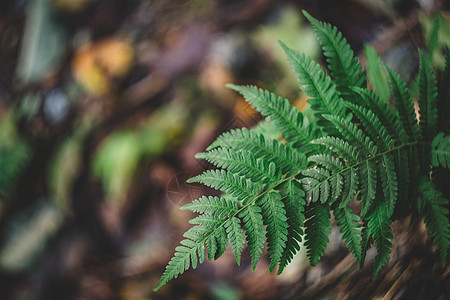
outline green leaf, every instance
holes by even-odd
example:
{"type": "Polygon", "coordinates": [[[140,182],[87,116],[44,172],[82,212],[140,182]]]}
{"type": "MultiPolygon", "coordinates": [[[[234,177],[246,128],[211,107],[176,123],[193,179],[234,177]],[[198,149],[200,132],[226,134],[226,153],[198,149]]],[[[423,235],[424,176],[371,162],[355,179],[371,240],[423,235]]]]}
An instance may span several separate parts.
{"type": "Polygon", "coordinates": [[[239,219],[235,217],[232,217],[226,221],[224,225],[225,228],[227,233],[228,239],[235,257],[237,264],[240,265],[240,259],[242,250],[244,247],[243,240],[244,242],[244,234],[242,229],[240,225],[240,219],[239,219]]]}
{"type": "Polygon", "coordinates": [[[287,229],[288,225],[286,216],[286,212],[284,208],[284,203],[281,201],[279,193],[272,191],[265,196],[259,199],[258,204],[262,207],[263,215],[263,222],[266,226],[266,237],[268,245],[268,251],[270,255],[270,261],[269,270],[271,273],[282,257],[286,244],[288,231],[287,229]]]}
{"type": "Polygon", "coordinates": [[[408,139],[406,132],[401,123],[397,112],[394,108],[384,101],[379,97],[372,91],[366,89],[356,88],[352,88],[361,96],[361,100],[358,104],[372,111],[386,129],[389,135],[395,139],[393,140],[403,143],[407,143],[408,139]]]}
{"type": "Polygon", "coordinates": [[[390,79],[391,87],[395,103],[400,116],[400,120],[405,130],[410,141],[418,142],[421,138],[421,135],[417,120],[413,102],[411,98],[410,93],[405,81],[401,79],[399,74],[387,66],[386,65],[386,69],[390,79]]]}
{"type": "Polygon", "coordinates": [[[388,212],[388,218],[393,214],[397,199],[398,191],[398,187],[397,176],[395,168],[395,164],[392,155],[387,154],[382,156],[382,158],[378,165],[378,171],[380,175],[382,187],[383,192],[385,200],[387,204],[388,212]]]}
{"type": "Polygon", "coordinates": [[[435,52],[435,51],[438,47],[439,41],[440,18],[438,13],[436,13],[431,30],[429,34],[428,47],[428,58],[430,62],[433,61],[433,56],[435,52]]]}
{"type": "Polygon", "coordinates": [[[285,268],[292,260],[294,256],[300,249],[300,244],[302,240],[303,231],[302,228],[304,225],[305,218],[303,214],[305,202],[304,198],[305,194],[297,181],[293,179],[284,184],[283,189],[283,201],[286,212],[288,227],[286,246],[280,259],[278,273],[281,274],[285,268]]]}
{"type": "Polygon", "coordinates": [[[244,209],[239,215],[243,220],[246,237],[247,242],[251,258],[252,264],[252,270],[254,271],[262,253],[263,245],[264,247],[265,237],[262,217],[261,213],[262,211],[260,207],[256,205],[251,205],[244,209]]]}
{"type": "Polygon", "coordinates": [[[254,86],[241,86],[230,84],[226,86],[242,94],[247,102],[248,102],[269,121],[273,122],[274,124],[283,135],[283,137],[292,147],[300,149],[303,152],[307,152],[312,147],[309,143],[313,138],[317,137],[318,134],[310,124],[308,120],[296,107],[292,107],[288,100],[277,96],[267,91],[265,91],[254,86]]]}
{"type": "Polygon", "coordinates": [[[335,132],[334,127],[321,117],[324,114],[334,114],[343,117],[345,116],[345,109],[341,102],[343,101],[338,95],[335,84],[325,73],[318,64],[296,51],[289,48],[284,44],[281,41],[280,44],[284,50],[300,85],[302,90],[311,98],[308,101],[315,113],[318,125],[324,128],[325,132],[330,133],[335,132]]]}
{"type": "Polygon", "coordinates": [[[358,222],[360,220],[359,216],[352,213],[352,208],[346,206],[342,208],[334,207],[333,213],[336,220],[337,220],[337,224],[340,228],[340,232],[345,243],[350,252],[353,254],[357,262],[361,264],[361,233],[359,229],[361,227],[358,222]]]}
{"type": "Polygon", "coordinates": [[[441,254],[443,266],[445,265],[448,251],[450,247],[450,229],[448,205],[448,200],[442,197],[442,193],[436,189],[436,187],[430,182],[428,178],[422,177],[419,186],[419,190],[422,194],[422,202],[419,208],[419,212],[424,216],[424,221],[435,243],[441,254]]]}
{"type": "Polygon", "coordinates": [[[433,139],[431,147],[431,161],[432,165],[436,167],[439,166],[444,167],[450,169],[450,135],[444,136],[444,133],[441,132],[433,139]]]}
{"type": "Polygon", "coordinates": [[[217,148],[207,152],[197,154],[195,158],[204,159],[216,166],[220,168],[226,169],[230,172],[234,173],[256,182],[261,182],[274,184],[281,179],[282,175],[273,162],[269,162],[266,158],[256,158],[252,152],[246,151],[236,151],[225,148],[217,148]]]}
{"type": "Polygon", "coordinates": [[[353,96],[353,91],[348,87],[352,86],[365,87],[365,74],[362,70],[362,68],[354,54],[350,46],[339,30],[335,27],[329,24],[318,21],[305,11],[303,13],[312,25],[327,61],[328,65],[337,88],[343,98],[346,99],[353,96]]]}
{"type": "Polygon", "coordinates": [[[238,209],[238,205],[234,198],[213,197],[211,196],[207,197],[203,195],[200,199],[195,200],[191,203],[185,205],[180,208],[182,210],[189,210],[193,212],[204,214],[210,214],[210,215],[214,214],[220,217],[229,217],[235,214],[238,209]]]}
{"type": "Polygon", "coordinates": [[[442,73],[440,77],[439,93],[438,112],[439,121],[438,127],[438,131],[442,131],[449,135],[450,131],[450,117],[449,119],[450,113],[450,49],[445,46],[445,68],[442,73]]]}
{"type": "Polygon", "coordinates": [[[374,271],[373,275],[375,279],[378,274],[385,265],[389,261],[389,257],[391,252],[392,244],[392,229],[390,225],[391,223],[389,216],[389,208],[384,201],[377,201],[374,208],[368,216],[368,226],[370,234],[374,241],[377,251],[374,262],[374,271]]]}
{"type": "Polygon", "coordinates": [[[153,289],[156,291],[158,290],[170,280],[185,272],[190,267],[192,262],[192,268],[195,269],[197,265],[198,259],[200,259],[200,263],[203,263],[205,255],[204,241],[206,240],[206,237],[193,231],[189,231],[185,233],[186,239],[181,241],[181,246],[176,247],[174,255],[167,265],[158,285],[153,289]]]}
{"type": "Polygon", "coordinates": [[[307,256],[311,265],[315,266],[323,254],[327,245],[329,241],[328,235],[331,233],[331,229],[332,224],[330,220],[330,206],[326,204],[315,203],[311,203],[306,207],[305,218],[306,216],[305,227],[305,245],[307,249],[307,256]]]}
{"type": "Polygon", "coordinates": [[[209,151],[218,147],[225,148],[237,151],[247,151],[252,152],[255,157],[265,157],[268,162],[272,162],[284,173],[288,173],[295,174],[305,166],[306,162],[305,156],[292,148],[275,139],[264,136],[246,128],[234,129],[224,133],[217,138],[207,149],[209,151]]]}
{"type": "Polygon", "coordinates": [[[239,201],[246,202],[250,201],[253,197],[259,193],[261,186],[255,183],[250,180],[236,174],[231,173],[224,170],[208,170],[203,173],[197,176],[190,178],[187,182],[189,183],[198,182],[203,184],[214,189],[221,190],[229,194],[235,198],[239,201]]]}
{"type": "Polygon", "coordinates": [[[383,102],[387,103],[390,97],[391,93],[389,87],[387,78],[386,73],[384,69],[383,64],[380,58],[373,47],[368,44],[364,45],[364,52],[367,62],[367,71],[369,80],[375,91],[380,98],[383,102]]]}
{"type": "Polygon", "coordinates": [[[437,132],[438,115],[437,106],[437,100],[438,96],[437,91],[437,83],[429,60],[423,51],[419,50],[420,57],[419,74],[418,73],[419,80],[419,106],[420,122],[419,124],[425,141],[429,143],[433,139],[437,132]]]}

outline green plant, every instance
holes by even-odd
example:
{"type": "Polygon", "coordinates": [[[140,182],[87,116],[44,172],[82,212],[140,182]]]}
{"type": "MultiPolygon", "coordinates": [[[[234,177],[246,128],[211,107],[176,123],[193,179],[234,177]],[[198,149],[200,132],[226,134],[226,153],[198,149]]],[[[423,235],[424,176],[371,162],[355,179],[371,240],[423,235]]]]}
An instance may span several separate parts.
{"type": "Polygon", "coordinates": [[[450,159],[449,115],[437,115],[447,111],[450,104],[449,89],[450,58],[447,51],[447,65],[441,76],[442,83],[439,98],[436,79],[427,56],[420,49],[419,92],[419,123],[414,108],[414,103],[407,85],[393,69],[385,67],[395,108],[372,91],[367,89],[366,75],[346,40],[336,28],[315,19],[305,12],[315,31],[327,61],[331,77],[315,62],[282,44],[303,91],[310,97],[308,101],[314,113],[310,119],[290,105],[289,101],[253,86],[228,85],[243,95],[249,103],[280,131],[283,139],[274,139],[250,129],[235,129],[224,133],[208,147],[207,152],[197,154],[197,158],[206,160],[216,166],[217,170],[208,170],[189,181],[201,183],[224,192],[222,197],[202,197],[181,208],[200,214],[189,222],[195,226],[188,230],[167,267],[156,290],[189,268],[194,268],[207,257],[212,260],[222,256],[229,241],[238,265],[246,238],[254,270],[263,252],[264,243],[267,242],[271,272],[278,264],[278,273],[282,272],[298,250],[303,239],[311,265],[316,265],[324,252],[332,224],[330,220],[332,212],[348,249],[362,267],[368,249],[374,244],[377,252],[374,262],[374,278],[388,261],[392,246],[392,221],[414,215],[422,217],[445,263],[450,243],[450,234],[447,202],[432,182],[437,175],[435,168],[448,168],[450,159]],[[359,203],[356,214],[349,204],[359,203]]]}

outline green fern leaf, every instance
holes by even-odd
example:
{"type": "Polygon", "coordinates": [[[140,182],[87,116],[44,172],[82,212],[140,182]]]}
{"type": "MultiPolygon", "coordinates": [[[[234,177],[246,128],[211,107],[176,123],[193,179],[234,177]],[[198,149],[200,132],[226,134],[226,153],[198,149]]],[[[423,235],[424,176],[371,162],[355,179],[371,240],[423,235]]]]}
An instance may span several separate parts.
{"type": "Polygon", "coordinates": [[[357,262],[361,264],[361,233],[359,229],[361,227],[358,222],[360,220],[359,216],[352,213],[352,208],[347,206],[342,208],[338,207],[334,207],[333,212],[335,218],[340,229],[340,233],[341,233],[346,245],[349,250],[354,256],[357,262]]]}
{"type": "Polygon", "coordinates": [[[360,152],[355,151],[355,148],[347,142],[339,138],[329,136],[310,141],[314,144],[319,144],[324,146],[331,150],[344,159],[345,165],[353,165],[360,161],[361,157],[360,152]]]}
{"type": "Polygon", "coordinates": [[[226,86],[242,94],[247,102],[251,104],[253,108],[260,112],[265,117],[275,125],[283,135],[283,137],[292,147],[300,149],[304,153],[308,152],[312,146],[308,143],[314,138],[317,137],[318,134],[310,124],[307,118],[295,107],[291,106],[288,100],[277,96],[267,91],[265,91],[254,86],[241,86],[230,84],[226,86]]]}
{"type": "Polygon", "coordinates": [[[252,152],[255,157],[265,157],[268,162],[272,162],[284,173],[296,174],[303,168],[306,162],[305,156],[297,151],[277,140],[263,136],[262,134],[258,134],[251,130],[244,128],[240,129],[235,129],[224,133],[215,140],[207,149],[209,151],[218,147],[226,148],[237,151],[239,150],[252,152]]]}
{"type": "Polygon", "coordinates": [[[365,74],[362,69],[350,46],[337,28],[329,24],[318,21],[305,11],[303,13],[312,25],[317,36],[318,40],[322,47],[324,56],[325,56],[333,79],[336,84],[337,89],[344,99],[352,97],[353,91],[348,87],[352,86],[365,87],[365,74]]]}
{"type": "Polygon", "coordinates": [[[392,246],[392,229],[390,225],[391,221],[389,217],[389,207],[382,200],[377,198],[376,204],[371,212],[368,216],[368,226],[370,234],[374,241],[377,251],[374,262],[374,271],[373,275],[375,279],[378,274],[384,266],[389,260],[390,255],[392,246]]]}
{"type": "Polygon", "coordinates": [[[450,135],[444,136],[444,133],[441,132],[433,139],[431,147],[431,159],[432,165],[436,167],[439,166],[445,167],[450,169],[450,135]]]}
{"type": "Polygon", "coordinates": [[[185,205],[180,208],[182,210],[189,210],[193,212],[212,215],[212,214],[216,215],[220,217],[230,217],[235,214],[238,209],[238,205],[236,201],[232,198],[231,199],[220,197],[216,197],[208,196],[210,197],[203,196],[196,200],[191,203],[185,205]]]}
{"type": "Polygon", "coordinates": [[[409,157],[408,152],[404,149],[398,149],[395,153],[395,160],[396,171],[398,175],[398,196],[395,210],[396,210],[399,217],[405,217],[409,212],[411,207],[409,199],[410,190],[410,178],[411,174],[410,172],[409,157]]]}
{"type": "Polygon", "coordinates": [[[361,260],[359,265],[360,269],[362,269],[364,265],[367,252],[371,247],[373,243],[373,239],[370,233],[368,226],[368,221],[364,220],[362,227],[361,234],[361,260]]]}
{"type": "Polygon", "coordinates": [[[307,249],[307,256],[311,265],[315,266],[323,254],[327,245],[329,241],[328,235],[331,233],[331,229],[332,224],[330,220],[330,206],[326,204],[315,203],[311,202],[306,208],[305,217],[306,218],[305,225],[305,245],[307,249]]]}
{"type": "Polygon", "coordinates": [[[244,242],[244,234],[240,224],[240,219],[236,218],[237,217],[232,217],[225,222],[224,226],[226,230],[228,238],[234,255],[236,260],[237,264],[240,265],[240,259],[242,250],[244,247],[243,240],[244,242]]]}
{"type": "Polygon", "coordinates": [[[344,182],[342,194],[342,199],[339,205],[339,208],[344,208],[348,203],[354,199],[358,191],[359,183],[359,179],[358,174],[356,170],[352,168],[350,168],[343,173],[344,182]]]}
{"type": "Polygon", "coordinates": [[[365,216],[372,206],[373,201],[376,197],[377,185],[377,170],[376,165],[372,160],[367,160],[360,166],[359,171],[361,187],[361,194],[360,198],[361,202],[361,215],[365,216]]]}
{"type": "Polygon", "coordinates": [[[250,205],[241,212],[239,216],[243,220],[247,243],[249,250],[251,258],[252,264],[252,270],[254,271],[261,255],[265,240],[264,230],[262,217],[261,213],[262,211],[260,207],[256,205],[250,205]]]}
{"type": "Polygon", "coordinates": [[[321,117],[324,114],[334,114],[343,117],[345,116],[345,109],[341,102],[343,101],[338,95],[335,84],[331,80],[325,73],[318,64],[311,60],[306,56],[295,51],[280,42],[280,43],[286,54],[294,72],[297,76],[297,80],[301,85],[302,90],[311,98],[308,101],[314,111],[317,118],[317,125],[324,127],[325,132],[330,133],[335,132],[334,127],[321,117]]]}
{"type": "Polygon", "coordinates": [[[397,173],[396,175],[395,165],[393,157],[389,154],[384,154],[382,158],[378,165],[378,172],[380,175],[384,197],[387,204],[388,212],[388,218],[393,214],[397,199],[398,190],[397,173]]]}
{"type": "Polygon", "coordinates": [[[387,76],[380,58],[373,47],[367,44],[364,47],[364,52],[367,62],[367,72],[369,80],[375,91],[380,98],[384,103],[387,103],[391,95],[387,78],[387,76]]]}
{"type": "Polygon", "coordinates": [[[435,244],[440,251],[442,259],[443,265],[445,265],[447,254],[450,247],[450,233],[449,212],[447,208],[448,200],[442,197],[442,193],[436,189],[434,185],[430,182],[428,178],[422,177],[419,186],[419,190],[423,195],[421,204],[419,208],[421,215],[424,215],[424,221],[433,239],[435,244]]]}
{"type": "Polygon", "coordinates": [[[365,135],[363,131],[350,122],[347,122],[344,118],[334,115],[324,115],[323,117],[330,121],[339,131],[346,141],[355,146],[365,155],[375,155],[378,150],[377,146],[373,143],[371,139],[365,135]]]}
{"type": "Polygon", "coordinates": [[[438,131],[442,131],[449,135],[450,131],[450,118],[447,116],[450,116],[450,49],[446,47],[445,50],[445,68],[442,73],[440,77],[439,93],[438,112],[438,131]]]}
{"type": "Polygon", "coordinates": [[[300,244],[302,240],[303,231],[302,228],[304,225],[305,218],[303,214],[304,208],[306,203],[304,199],[305,195],[304,191],[300,188],[300,184],[295,180],[288,180],[282,188],[284,198],[283,199],[284,207],[286,211],[287,221],[288,225],[287,230],[288,230],[287,237],[286,246],[280,259],[278,273],[281,274],[285,268],[292,260],[294,256],[300,249],[300,244]]]}
{"type": "Polygon", "coordinates": [[[376,115],[370,110],[368,110],[361,106],[350,103],[346,103],[346,105],[356,116],[360,121],[364,128],[371,138],[376,144],[380,150],[385,150],[390,149],[394,145],[394,141],[391,135],[387,131],[376,115]]]}
{"type": "Polygon", "coordinates": [[[310,156],[309,160],[325,167],[325,168],[316,167],[308,169],[301,173],[306,177],[302,179],[302,181],[304,188],[307,193],[307,198],[314,202],[318,200],[314,195],[319,195],[320,202],[323,203],[327,202],[331,203],[335,201],[342,195],[343,180],[344,181],[342,176],[343,166],[339,160],[330,155],[321,155],[310,156]]]}
{"type": "Polygon", "coordinates": [[[251,200],[254,196],[259,194],[260,190],[262,189],[262,185],[257,184],[250,180],[238,175],[228,172],[224,170],[208,170],[203,173],[197,176],[191,178],[186,182],[191,183],[196,182],[201,183],[209,187],[226,192],[238,200],[243,202],[244,204],[251,200]]]}
{"type": "Polygon", "coordinates": [[[227,170],[230,172],[243,176],[255,182],[261,182],[274,184],[280,180],[282,176],[278,169],[273,162],[267,162],[265,157],[257,159],[250,151],[236,151],[225,148],[217,148],[207,152],[197,154],[195,158],[204,159],[216,166],[227,170]]]}
{"type": "Polygon", "coordinates": [[[437,83],[430,63],[426,55],[419,49],[420,59],[419,72],[418,76],[419,84],[419,106],[420,122],[419,124],[422,131],[422,136],[426,142],[430,143],[437,132],[438,115],[437,106],[437,83]]]}
{"type": "Polygon", "coordinates": [[[396,141],[400,141],[402,143],[408,143],[408,138],[406,132],[401,123],[397,112],[394,108],[384,101],[372,91],[365,89],[360,88],[352,87],[353,90],[361,96],[361,100],[358,104],[373,112],[377,117],[387,131],[390,136],[396,141]]]}
{"type": "Polygon", "coordinates": [[[271,191],[264,196],[258,199],[257,204],[262,207],[263,215],[263,222],[266,227],[266,237],[268,245],[268,252],[270,255],[270,260],[269,271],[272,272],[283,255],[284,249],[286,246],[287,236],[288,232],[287,227],[288,226],[285,209],[279,193],[274,191],[271,191]]]}
{"type": "Polygon", "coordinates": [[[207,247],[208,251],[208,258],[210,261],[214,259],[218,259],[226,250],[228,242],[227,239],[227,234],[225,229],[222,225],[214,230],[214,234],[210,234],[206,240],[205,243],[207,247]]]}
{"type": "Polygon", "coordinates": [[[410,141],[417,142],[421,139],[421,133],[417,121],[413,102],[411,98],[410,93],[404,80],[393,70],[386,65],[386,68],[390,81],[395,104],[399,113],[400,120],[405,130],[410,141]]]}
{"type": "Polygon", "coordinates": [[[198,262],[203,263],[205,256],[205,252],[204,243],[206,239],[205,236],[194,231],[189,231],[184,234],[184,237],[187,239],[181,241],[181,246],[176,247],[174,256],[169,262],[164,273],[163,274],[158,285],[153,289],[156,291],[164,285],[170,280],[177,277],[189,268],[192,263],[192,268],[195,269],[198,262]]]}

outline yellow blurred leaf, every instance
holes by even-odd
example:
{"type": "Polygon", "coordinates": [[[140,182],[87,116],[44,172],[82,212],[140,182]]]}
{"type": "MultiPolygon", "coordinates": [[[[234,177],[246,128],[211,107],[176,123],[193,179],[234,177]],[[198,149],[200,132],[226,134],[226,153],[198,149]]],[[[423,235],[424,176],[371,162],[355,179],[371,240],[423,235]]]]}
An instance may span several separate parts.
{"type": "Polygon", "coordinates": [[[86,7],[93,0],[52,0],[53,4],[59,9],[66,11],[72,12],[76,12],[86,7]]]}
{"type": "Polygon", "coordinates": [[[109,84],[108,80],[105,76],[100,68],[96,63],[92,51],[92,47],[89,45],[83,47],[78,50],[72,63],[72,71],[75,78],[88,92],[94,95],[101,95],[106,93],[109,89],[109,84]]]}
{"type": "Polygon", "coordinates": [[[105,94],[110,90],[113,85],[111,81],[114,78],[120,78],[127,74],[132,65],[134,54],[133,48],[127,43],[113,38],[109,38],[93,44],[84,45],[78,49],[72,62],[72,72],[77,81],[90,93],[96,96],[100,96],[105,94]]]}
{"type": "Polygon", "coordinates": [[[94,50],[95,58],[96,62],[107,72],[109,76],[118,77],[124,76],[129,70],[132,64],[133,60],[134,52],[132,47],[128,43],[116,39],[110,38],[111,39],[106,39],[97,43],[94,50]]]}

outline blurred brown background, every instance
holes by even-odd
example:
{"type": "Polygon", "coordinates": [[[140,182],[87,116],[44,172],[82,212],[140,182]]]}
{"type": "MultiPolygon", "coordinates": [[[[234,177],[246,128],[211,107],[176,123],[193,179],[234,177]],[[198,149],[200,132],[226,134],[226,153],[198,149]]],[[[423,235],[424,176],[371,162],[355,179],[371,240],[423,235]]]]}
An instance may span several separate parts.
{"type": "MultiPolygon", "coordinates": [[[[278,45],[277,39],[321,62],[322,58],[312,30],[302,17],[301,10],[307,10],[316,18],[337,25],[357,54],[361,55],[365,43],[371,43],[385,61],[409,81],[417,70],[417,47],[425,47],[434,16],[438,11],[441,19],[439,37],[444,45],[450,42],[449,1],[429,0],[307,0],[289,1],[255,0],[236,1],[227,0],[0,0],[0,300],[122,299],[127,300],[173,299],[369,299],[378,296],[402,295],[399,299],[416,299],[412,286],[401,293],[392,288],[402,275],[428,287],[423,293],[433,300],[433,291],[449,290],[449,275],[437,283],[427,276],[427,263],[417,267],[417,274],[395,273],[396,259],[377,282],[372,282],[370,270],[358,274],[335,229],[322,264],[315,268],[308,267],[302,251],[281,277],[269,273],[264,258],[253,274],[250,269],[248,254],[244,254],[242,266],[238,269],[231,254],[226,254],[216,262],[208,262],[172,281],[157,293],[152,292],[192,216],[178,207],[206,193],[216,193],[200,186],[185,184],[186,179],[210,167],[204,162],[194,160],[194,154],[203,150],[220,133],[232,128],[256,125],[260,118],[239,96],[224,87],[226,83],[255,84],[288,98],[301,110],[306,103],[278,45]]],[[[422,264],[410,254],[409,264],[422,264]]],[[[436,55],[434,65],[442,65],[442,57],[436,55]]],[[[403,249],[401,239],[398,246],[403,253],[419,253],[403,249]]]]}

